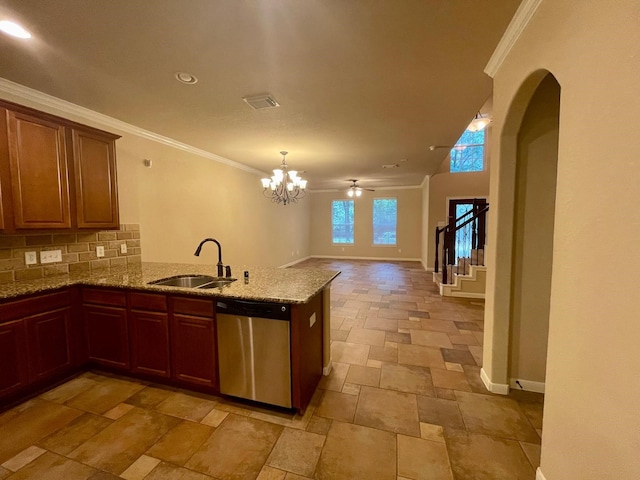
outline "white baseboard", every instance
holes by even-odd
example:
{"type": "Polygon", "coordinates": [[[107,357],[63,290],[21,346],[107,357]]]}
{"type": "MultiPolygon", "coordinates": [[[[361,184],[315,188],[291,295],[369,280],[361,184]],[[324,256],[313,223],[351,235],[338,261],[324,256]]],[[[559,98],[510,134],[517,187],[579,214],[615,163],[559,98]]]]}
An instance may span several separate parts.
{"type": "Polygon", "coordinates": [[[545,383],[526,380],[515,378],[511,378],[509,384],[512,389],[519,390],[523,390],[533,392],[541,393],[545,393],[545,383]],[[516,382],[519,382],[519,386],[516,382]]]}
{"type": "Polygon", "coordinates": [[[488,390],[493,393],[498,394],[504,395],[508,395],[509,391],[509,384],[503,384],[493,383],[489,378],[484,369],[485,368],[481,368],[480,375],[481,379],[488,390]]]}
{"type": "Polygon", "coordinates": [[[321,255],[312,255],[307,258],[317,258],[343,260],[363,260],[386,261],[404,261],[421,262],[421,258],[406,258],[384,257],[372,257],[350,256],[321,255]]]}
{"type": "Polygon", "coordinates": [[[309,256],[307,256],[286,264],[280,266],[277,268],[287,268],[309,259],[313,257],[309,256]]]}
{"type": "Polygon", "coordinates": [[[332,365],[331,360],[328,365],[323,367],[323,374],[324,376],[328,376],[330,373],[332,369],[332,365]]]}
{"type": "Polygon", "coordinates": [[[546,480],[546,478],[543,474],[540,467],[538,467],[536,471],[536,480],[546,480]]]}

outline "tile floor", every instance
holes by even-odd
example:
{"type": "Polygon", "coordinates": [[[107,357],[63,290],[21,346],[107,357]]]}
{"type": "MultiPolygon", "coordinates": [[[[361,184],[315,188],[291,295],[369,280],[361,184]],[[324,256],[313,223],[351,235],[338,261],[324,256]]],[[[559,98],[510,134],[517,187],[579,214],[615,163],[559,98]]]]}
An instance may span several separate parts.
{"type": "Polygon", "coordinates": [[[430,277],[418,263],[311,259],[297,266],[343,271],[332,286],[332,373],[324,378],[304,416],[284,414],[240,404],[223,399],[92,372],[86,373],[0,415],[0,479],[183,480],[263,480],[328,479],[533,480],[539,460],[542,419],[542,395],[489,395],[479,378],[482,353],[483,302],[440,298],[430,277]]]}

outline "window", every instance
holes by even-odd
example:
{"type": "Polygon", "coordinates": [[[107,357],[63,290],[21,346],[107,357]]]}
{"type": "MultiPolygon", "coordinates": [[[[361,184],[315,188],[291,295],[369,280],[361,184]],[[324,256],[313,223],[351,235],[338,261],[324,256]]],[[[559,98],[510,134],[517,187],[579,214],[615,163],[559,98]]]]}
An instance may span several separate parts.
{"type": "Polygon", "coordinates": [[[393,198],[386,198],[382,199],[373,199],[373,245],[396,245],[397,206],[397,199],[393,198]]]}
{"type": "Polygon", "coordinates": [[[354,244],[354,200],[334,200],[332,203],[332,242],[335,244],[354,244]]]}
{"type": "Polygon", "coordinates": [[[454,173],[482,171],[484,167],[484,154],[485,130],[474,132],[467,130],[466,129],[450,153],[450,172],[454,173]]]}

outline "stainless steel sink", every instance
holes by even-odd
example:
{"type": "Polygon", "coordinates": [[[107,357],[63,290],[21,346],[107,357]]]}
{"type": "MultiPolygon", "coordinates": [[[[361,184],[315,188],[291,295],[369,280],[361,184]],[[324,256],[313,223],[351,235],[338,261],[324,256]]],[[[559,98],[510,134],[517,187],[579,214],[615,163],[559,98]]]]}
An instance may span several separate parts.
{"type": "Polygon", "coordinates": [[[226,285],[236,280],[236,279],[216,277],[207,275],[178,275],[171,277],[165,278],[150,282],[149,284],[161,286],[170,286],[188,288],[214,288],[226,285]]]}

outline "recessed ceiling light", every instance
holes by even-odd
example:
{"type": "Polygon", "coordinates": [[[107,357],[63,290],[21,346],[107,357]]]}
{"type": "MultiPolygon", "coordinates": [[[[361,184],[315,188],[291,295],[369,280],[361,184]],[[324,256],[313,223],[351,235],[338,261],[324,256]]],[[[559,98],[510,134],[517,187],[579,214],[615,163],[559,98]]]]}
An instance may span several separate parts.
{"type": "Polygon", "coordinates": [[[31,34],[25,29],[20,25],[14,22],[6,20],[2,20],[0,23],[0,31],[1,31],[7,34],[18,38],[25,39],[31,38],[31,34]]]}
{"type": "Polygon", "coordinates": [[[197,83],[198,79],[194,76],[188,73],[184,72],[177,72],[175,75],[176,79],[182,83],[191,85],[197,83]]]}

